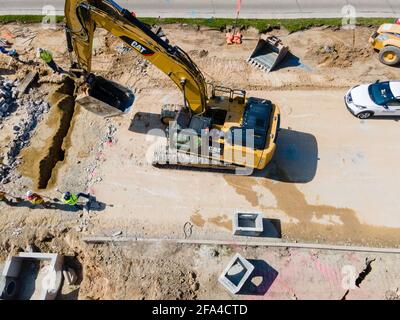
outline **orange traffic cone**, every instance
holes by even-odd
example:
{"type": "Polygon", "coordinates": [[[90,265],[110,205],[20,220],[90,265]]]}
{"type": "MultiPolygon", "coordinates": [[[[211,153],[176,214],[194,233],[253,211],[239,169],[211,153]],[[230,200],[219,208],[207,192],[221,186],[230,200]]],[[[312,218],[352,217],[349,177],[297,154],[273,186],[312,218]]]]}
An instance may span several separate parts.
{"type": "Polygon", "coordinates": [[[233,38],[233,42],[236,44],[242,44],[242,33],[241,35],[240,31],[239,31],[235,33],[233,38]]]}
{"type": "Polygon", "coordinates": [[[234,44],[234,35],[232,33],[228,32],[227,34],[226,32],[226,43],[229,45],[234,44]]]}

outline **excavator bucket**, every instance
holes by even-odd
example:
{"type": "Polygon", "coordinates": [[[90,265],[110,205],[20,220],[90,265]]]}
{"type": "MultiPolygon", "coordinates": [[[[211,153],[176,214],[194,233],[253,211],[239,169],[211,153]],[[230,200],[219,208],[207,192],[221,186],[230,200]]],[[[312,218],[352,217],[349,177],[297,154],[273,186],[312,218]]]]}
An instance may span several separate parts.
{"type": "Polygon", "coordinates": [[[117,116],[129,112],[135,100],[135,96],[131,90],[117,83],[110,81],[98,76],[92,76],[88,82],[89,84],[89,88],[88,92],[77,96],[76,103],[91,112],[103,117],[108,117],[117,116]]]}
{"type": "Polygon", "coordinates": [[[286,56],[289,50],[287,46],[283,45],[280,39],[274,36],[261,37],[255,49],[247,61],[251,65],[267,72],[271,72],[281,63],[286,56]]]}

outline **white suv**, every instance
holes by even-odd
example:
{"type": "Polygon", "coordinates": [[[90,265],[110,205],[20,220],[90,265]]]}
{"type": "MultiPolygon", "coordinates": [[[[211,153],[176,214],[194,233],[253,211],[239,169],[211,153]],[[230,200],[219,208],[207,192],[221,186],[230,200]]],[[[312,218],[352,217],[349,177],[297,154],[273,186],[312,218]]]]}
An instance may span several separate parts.
{"type": "Polygon", "coordinates": [[[381,82],[377,81],[376,83],[364,85],[361,85],[354,87],[348,91],[345,97],[345,102],[349,111],[355,116],[361,119],[366,119],[372,116],[400,116],[400,81],[391,81],[381,82]]]}

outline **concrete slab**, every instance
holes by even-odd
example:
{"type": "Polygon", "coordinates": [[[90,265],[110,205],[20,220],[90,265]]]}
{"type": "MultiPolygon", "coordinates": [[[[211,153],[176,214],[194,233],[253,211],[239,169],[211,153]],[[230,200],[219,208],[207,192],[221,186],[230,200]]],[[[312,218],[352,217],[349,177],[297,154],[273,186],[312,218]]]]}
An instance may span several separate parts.
{"type": "Polygon", "coordinates": [[[28,74],[22,81],[18,87],[17,91],[19,97],[26,93],[28,93],[27,92],[32,84],[37,80],[39,76],[38,72],[34,71],[32,71],[28,73],[28,74]]]}

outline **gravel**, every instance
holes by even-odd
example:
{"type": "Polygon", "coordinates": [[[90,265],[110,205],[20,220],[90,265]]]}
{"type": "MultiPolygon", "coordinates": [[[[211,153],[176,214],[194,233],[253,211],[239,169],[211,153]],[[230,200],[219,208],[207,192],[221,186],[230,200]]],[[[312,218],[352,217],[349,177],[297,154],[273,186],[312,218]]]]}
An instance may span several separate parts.
{"type": "Polygon", "coordinates": [[[18,83],[13,81],[8,80],[0,79],[0,124],[2,121],[2,119],[9,116],[11,111],[16,107],[15,101],[17,93],[17,87],[18,83]]]}

